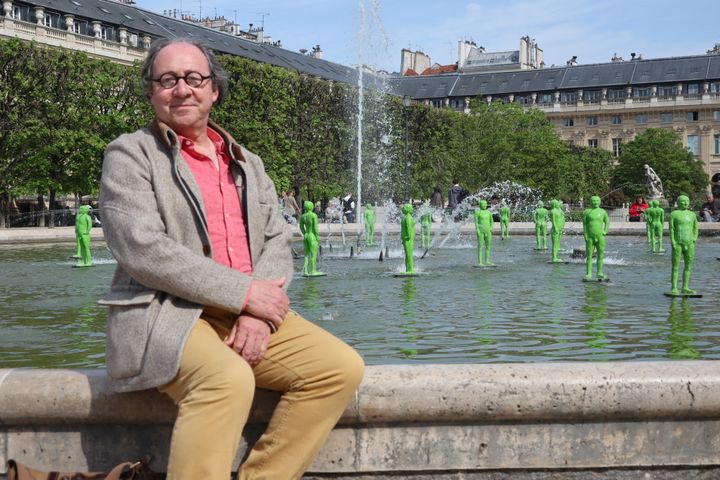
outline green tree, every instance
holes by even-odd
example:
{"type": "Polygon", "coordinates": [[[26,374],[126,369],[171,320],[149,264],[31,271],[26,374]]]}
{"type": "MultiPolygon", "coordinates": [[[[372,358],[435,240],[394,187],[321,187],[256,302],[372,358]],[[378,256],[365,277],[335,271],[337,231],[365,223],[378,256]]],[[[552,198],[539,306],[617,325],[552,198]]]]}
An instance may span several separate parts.
{"type": "Polygon", "coordinates": [[[709,181],[708,177],[704,170],[702,162],[697,159],[683,147],[680,137],[674,131],[663,129],[648,129],[623,146],[622,152],[613,173],[613,185],[631,184],[624,189],[626,195],[631,196],[638,193],[637,186],[645,184],[645,163],[653,168],[662,181],[665,195],[672,203],[681,194],[687,194],[696,205],[701,200],[709,181]]]}

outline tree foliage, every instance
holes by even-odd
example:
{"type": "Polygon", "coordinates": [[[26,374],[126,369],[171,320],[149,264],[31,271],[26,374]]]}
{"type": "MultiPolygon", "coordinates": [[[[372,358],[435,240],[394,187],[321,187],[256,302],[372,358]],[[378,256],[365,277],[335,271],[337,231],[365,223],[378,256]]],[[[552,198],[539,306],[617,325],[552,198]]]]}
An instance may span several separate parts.
{"type": "Polygon", "coordinates": [[[708,177],[704,170],[702,162],[698,160],[687,150],[683,146],[680,138],[674,131],[662,129],[648,129],[623,146],[622,152],[613,173],[613,184],[620,185],[626,183],[630,184],[623,190],[629,196],[645,193],[645,163],[653,168],[662,181],[665,195],[672,203],[680,194],[688,195],[695,205],[701,200],[709,181],[708,177]]]}

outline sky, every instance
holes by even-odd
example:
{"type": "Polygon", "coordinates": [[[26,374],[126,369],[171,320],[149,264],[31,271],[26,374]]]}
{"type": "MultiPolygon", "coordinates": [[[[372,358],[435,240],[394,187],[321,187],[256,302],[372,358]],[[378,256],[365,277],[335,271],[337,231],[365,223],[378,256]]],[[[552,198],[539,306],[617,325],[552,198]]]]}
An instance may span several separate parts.
{"type": "Polygon", "coordinates": [[[320,45],[325,59],[345,65],[369,64],[389,72],[399,72],[401,49],[419,50],[429,55],[432,63],[451,64],[458,60],[458,40],[471,40],[489,52],[518,50],[520,38],[526,35],[534,39],[543,51],[546,66],[562,66],[574,55],[579,64],[606,63],[615,54],[629,60],[631,51],[641,55],[643,59],[704,54],[720,41],[720,0],[696,0],[690,3],[662,0],[482,0],[472,1],[448,0],[267,0],[262,2],[238,0],[136,0],[139,7],[159,13],[167,9],[176,9],[195,16],[225,16],[245,28],[251,23],[257,26],[264,25],[265,34],[282,42],[283,48],[296,51],[320,45]]]}

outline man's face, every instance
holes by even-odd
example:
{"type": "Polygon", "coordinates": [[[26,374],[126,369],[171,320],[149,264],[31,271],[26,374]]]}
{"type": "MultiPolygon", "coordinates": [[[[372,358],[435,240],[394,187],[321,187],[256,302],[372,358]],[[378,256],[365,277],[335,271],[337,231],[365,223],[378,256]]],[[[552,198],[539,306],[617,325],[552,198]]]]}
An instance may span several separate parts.
{"type": "Polygon", "coordinates": [[[599,197],[595,196],[594,196],[592,197],[591,198],[591,206],[594,208],[596,208],[600,206],[601,201],[599,197]]]}
{"type": "Polygon", "coordinates": [[[707,202],[713,202],[714,200],[714,196],[711,194],[709,194],[706,196],[707,202]]]}
{"type": "MultiPolygon", "coordinates": [[[[192,137],[192,132],[206,127],[209,117],[209,113],[213,104],[218,97],[218,91],[211,79],[206,80],[200,87],[189,87],[184,79],[179,79],[174,87],[167,89],[163,88],[159,83],[153,82],[149,97],[157,118],[182,135],[192,137]]],[[[163,74],[172,73],[178,76],[184,76],[191,72],[196,72],[204,76],[209,76],[211,72],[206,57],[195,45],[179,43],[169,45],[160,50],[153,64],[153,72],[154,78],[160,78],[163,74]]]]}
{"type": "Polygon", "coordinates": [[[684,196],[680,196],[677,201],[678,207],[682,210],[687,209],[689,205],[689,200],[688,198],[684,196]]]}

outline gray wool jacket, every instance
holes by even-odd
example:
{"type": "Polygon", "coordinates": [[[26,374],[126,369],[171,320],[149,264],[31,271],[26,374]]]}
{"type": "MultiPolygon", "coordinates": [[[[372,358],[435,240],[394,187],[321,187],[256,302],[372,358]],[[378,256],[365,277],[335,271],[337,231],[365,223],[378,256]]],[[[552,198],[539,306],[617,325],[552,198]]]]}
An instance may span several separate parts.
{"type": "Polygon", "coordinates": [[[210,124],[224,139],[232,158],[232,171],[245,215],[253,272],[251,277],[214,261],[201,193],[192,173],[182,156],[177,134],[156,119],[148,128],[123,135],[109,144],[104,156],[99,203],[102,210],[102,226],[108,246],[118,263],[109,292],[98,302],[109,307],[106,343],[106,366],[116,391],[129,391],[158,387],[175,378],[186,339],[205,306],[217,307],[237,314],[241,313],[252,279],[274,279],[286,276],[288,286],[292,275],[291,233],[278,208],[276,190],[259,157],[238,144],[224,131],[214,124],[210,124]]]}

